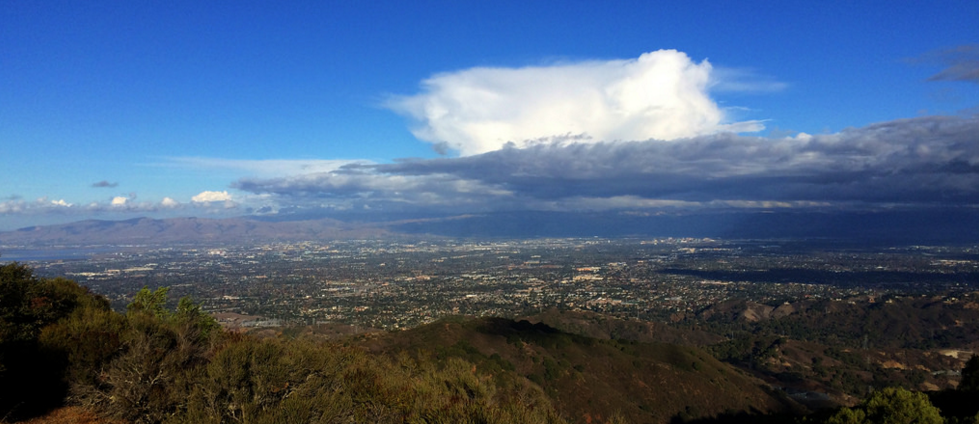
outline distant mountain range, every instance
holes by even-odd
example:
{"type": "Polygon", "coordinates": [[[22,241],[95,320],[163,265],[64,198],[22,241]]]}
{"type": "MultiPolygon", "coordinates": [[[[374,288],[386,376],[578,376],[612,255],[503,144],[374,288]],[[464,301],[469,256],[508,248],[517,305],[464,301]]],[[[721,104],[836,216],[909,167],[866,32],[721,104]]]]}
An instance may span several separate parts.
{"type": "Polygon", "coordinates": [[[29,227],[7,232],[0,232],[0,244],[11,245],[48,245],[52,244],[75,245],[104,244],[224,243],[263,241],[371,238],[381,237],[389,233],[385,229],[370,225],[350,224],[327,218],[315,220],[270,222],[249,218],[210,219],[204,218],[180,218],[160,219],[139,218],[121,221],[89,220],[59,225],[29,227]]]}
{"type": "Polygon", "coordinates": [[[139,218],[121,221],[89,220],[66,224],[30,227],[0,233],[0,245],[11,246],[185,243],[227,243],[298,240],[323,240],[429,236],[526,238],[533,237],[709,237],[735,239],[803,238],[810,239],[839,239],[871,242],[936,243],[979,243],[979,209],[947,209],[852,212],[772,211],[689,213],[655,214],[631,211],[599,212],[507,212],[467,215],[414,217],[410,219],[394,216],[367,215],[336,218],[308,216],[243,217],[222,219],[192,218],[151,219],[139,218]]]}

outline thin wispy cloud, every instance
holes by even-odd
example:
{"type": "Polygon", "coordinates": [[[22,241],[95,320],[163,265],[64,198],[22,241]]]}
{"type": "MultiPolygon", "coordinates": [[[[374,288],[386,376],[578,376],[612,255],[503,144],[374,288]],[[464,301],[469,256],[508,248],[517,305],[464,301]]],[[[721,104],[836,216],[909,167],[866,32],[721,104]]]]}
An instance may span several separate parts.
{"type": "Polygon", "coordinates": [[[787,89],[790,84],[777,80],[773,77],[761,74],[754,70],[746,68],[713,68],[711,74],[710,92],[737,93],[774,93],[787,89]]]}
{"type": "Polygon", "coordinates": [[[929,78],[929,80],[936,81],[964,81],[968,82],[979,83],[979,45],[967,45],[943,51],[935,58],[947,66],[945,69],[929,78]]]}
{"type": "Polygon", "coordinates": [[[912,64],[936,65],[942,67],[941,71],[929,77],[927,81],[955,81],[979,83],[979,44],[967,44],[929,52],[919,57],[908,60],[912,64]]]}
{"type": "Polygon", "coordinates": [[[74,207],[74,205],[63,200],[64,199],[52,200],[46,197],[39,198],[32,202],[25,201],[18,197],[12,197],[0,202],[0,214],[19,214],[28,213],[32,211],[44,211],[63,210],[74,207]]]}
{"type": "Polygon", "coordinates": [[[368,164],[372,162],[364,160],[353,160],[287,159],[245,160],[201,157],[169,157],[158,165],[203,170],[228,170],[258,177],[269,177],[294,175],[318,172],[327,172],[335,170],[343,166],[353,164],[368,164]]]}
{"type": "Polygon", "coordinates": [[[764,128],[759,121],[729,122],[724,112],[709,95],[710,87],[719,82],[729,90],[778,89],[778,84],[770,81],[748,81],[738,84],[733,72],[727,82],[712,79],[712,65],[705,60],[697,64],[685,54],[674,50],[660,50],[641,55],[638,59],[582,62],[518,68],[473,68],[436,75],[422,82],[422,92],[416,95],[391,98],[385,106],[414,120],[416,125],[412,132],[417,138],[432,143],[437,150],[453,149],[465,156],[497,150],[511,143],[520,148],[536,142],[572,138],[581,143],[619,140],[668,140],[724,132],[754,132],[764,128]]]}
{"type": "Polygon", "coordinates": [[[118,186],[118,182],[111,182],[104,180],[100,181],[92,184],[91,187],[96,188],[114,188],[118,186]]]}

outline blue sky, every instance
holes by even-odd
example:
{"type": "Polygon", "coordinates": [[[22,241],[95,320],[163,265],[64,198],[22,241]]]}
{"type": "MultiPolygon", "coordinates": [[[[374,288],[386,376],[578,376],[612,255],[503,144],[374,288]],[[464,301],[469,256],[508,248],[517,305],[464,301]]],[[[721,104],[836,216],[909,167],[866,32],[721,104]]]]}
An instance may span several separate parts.
{"type": "Polygon", "coordinates": [[[0,175],[0,230],[90,218],[125,219],[140,216],[229,216],[297,210],[481,212],[505,209],[574,210],[713,208],[843,208],[979,206],[979,123],[979,8],[974,1],[916,2],[205,2],[35,2],[0,0],[0,145],[5,157],[0,175]]]}

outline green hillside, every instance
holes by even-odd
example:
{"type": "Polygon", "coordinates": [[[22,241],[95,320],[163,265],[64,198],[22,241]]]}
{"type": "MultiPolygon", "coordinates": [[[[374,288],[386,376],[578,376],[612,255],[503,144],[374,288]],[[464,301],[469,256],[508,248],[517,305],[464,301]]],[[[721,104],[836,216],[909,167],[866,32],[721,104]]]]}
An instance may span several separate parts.
{"type": "Polygon", "coordinates": [[[373,352],[393,354],[407,352],[416,356],[441,360],[459,357],[475,364],[479,370],[494,375],[498,385],[505,387],[523,379],[537,383],[551,399],[555,407],[568,420],[574,422],[601,422],[610,417],[620,417],[632,422],[668,422],[672,419],[686,419],[712,416],[729,411],[780,412],[790,410],[795,404],[764,389],[763,384],[695,347],[621,340],[604,340],[565,333],[544,324],[495,318],[459,319],[446,320],[402,332],[366,337],[363,343],[373,352]]]}
{"type": "Polygon", "coordinates": [[[419,422],[528,423],[562,423],[540,388],[528,382],[497,387],[489,374],[477,371],[475,365],[457,358],[435,361],[401,355],[394,357],[368,354],[362,347],[285,338],[265,339],[222,331],[213,320],[185,297],[174,311],[166,307],[167,289],[140,291],[124,315],[110,310],[106,301],[69,280],[36,278],[30,269],[14,263],[0,267],[0,423],[28,419],[64,405],[76,405],[95,412],[103,418],[135,423],[329,423],[352,422],[389,423],[419,422]]]}

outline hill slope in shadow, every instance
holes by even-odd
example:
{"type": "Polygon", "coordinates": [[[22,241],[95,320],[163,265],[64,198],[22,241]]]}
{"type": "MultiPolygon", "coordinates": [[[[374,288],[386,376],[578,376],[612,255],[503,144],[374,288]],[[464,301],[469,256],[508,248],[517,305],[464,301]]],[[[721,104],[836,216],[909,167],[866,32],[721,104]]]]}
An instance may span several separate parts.
{"type": "Polygon", "coordinates": [[[689,419],[715,416],[726,412],[743,411],[754,413],[783,412],[799,408],[797,404],[769,391],[763,383],[716,359],[697,347],[660,343],[644,343],[632,341],[605,340],[566,333],[544,324],[498,318],[463,319],[453,318],[405,331],[365,337],[362,344],[375,353],[397,354],[401,352],[443,360],[457,356],[473,363],[482,371],[493,374],[498,385],[506,387],[526,378],[540,385],[561,414],[571,422],[602,422],[615,415],[631,422],[668,422],[675,418],[689,419]]]}

